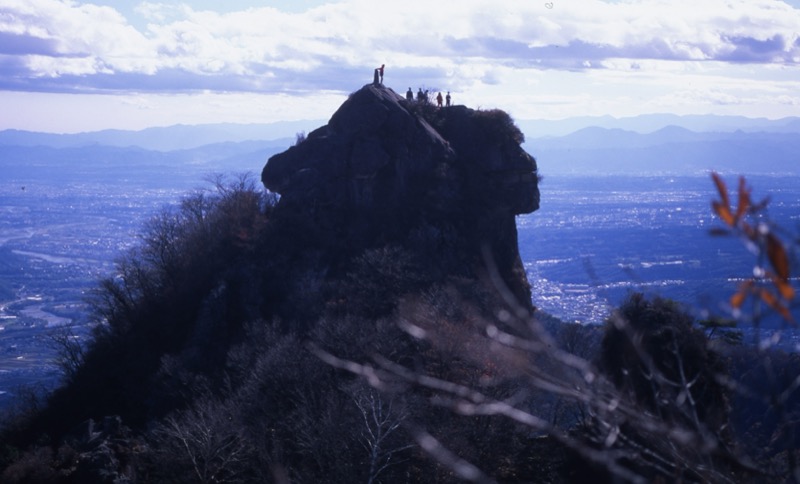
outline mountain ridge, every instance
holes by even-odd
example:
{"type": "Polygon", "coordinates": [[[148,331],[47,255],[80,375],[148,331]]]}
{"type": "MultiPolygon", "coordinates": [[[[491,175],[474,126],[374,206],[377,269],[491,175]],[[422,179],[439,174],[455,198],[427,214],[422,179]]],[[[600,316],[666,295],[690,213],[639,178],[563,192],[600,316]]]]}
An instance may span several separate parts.
{"type": "MultiPolygon", "coordinates": [[[[543,175],[579,173],[655,175],[666,173],[688,175],[704,174],[711,170],[749,174],[800,174],[799,144],[797,134],[776,132],[722,132],[700,133],[676,126],[666,126],[656,131],[644,134],[618,128],[587,127],[565,136],[532,138],[529,134],[523,144],[527,149],[537,152],[543,175]]],[[[33,162],[38,166],[66,167],[69,160],[73,167],[121,164],[146,165],[170,164],[189,168],[222,171],[250,171],[272,155],[296,143],[296,137],[259,141],[228,141],[169,151],[160,151],[137,147],[124,147],[101,145],[70,146],[61,148],[37,145],[0,145],[0,167],[14,167],[19,176],[25,176],[26,164],[33,162]]],[[[43,176],[56,176],[55,172],[43,176]]]]}
{"type": "Polygon", "coordinates": [[[193,149],[204,145],[231,142],[258,141],[269,141],[292,138],[298,133],[309,129],[320,122],[316,120],[268,123],[264,124],[244,124],[226,123],[195,125],[177,125],[148,128],[141,130],[107,130],[70,134],[47,133],[19,130],[0,130],[0,145],[36,146],[41,145],[59,148],[82,147],[97,145],[105,145],[119,147],[130,147],[134,146],[155,151],[171,151],[193,149]]]}
{"type": "Polygon", "coordinates": [[[800,133],[800,117],[785,117],[776,119],[764,118],[752,118],[743,116],[725,115],[681,115],[660,113],[625,117],[601,116],[593,116],[570,118],[555,120],[528,119],[518,120],[519,127],[526,133],[537,133],[539,137],[552,136],[564,136],[586,127],[597,127],[611,129],[615,128],[644,134],[653,132],[670,125],[679,126],[697,132],[731,132],[739,130],[747,132],[767,131],[774,132],[800,133]]]}
{"type": "MultiPolygon", "coordinates": [[[[303,120],[261,124],[227,123],[188,125],[183,124],[139,130],[106,130],[69,134],[61,134],[11,129],[0,131],[0,145],[14,145],[29,146],[44,145],[59,148],[103,144],[122,147],[133,146],[162,151],[196,148],[205,144],[254,140],[273,140],[281,138],[293,138],[297,133],[308,132],[326,122],[323,120],[303,120]]],[[[750,118],[739,116],[650,114],[618,118],[607,116],[569,118],[558,120],[517,119],[516,123],[529,139],[542,139],[567,136],[583,129],[592,127],[630,131],[641,134],[652,133],[669,126],[677,126],[697,133],[730,132],[740,131],[749,132],[800,133],[800,117],[787,117],[778,119],[750,118]]]]}
{"type": "Polygon", "coordinates": [[[697,133],[677,127],[668,127],[649,134],[639,134],[629,131],[600,128],[588,128],[561,138],[534,139],[526,141],[525,145],[531,149],[535,149],[544,173],[557,174],[582,173],[640,175],[670,174],[683,175],[701,175],[713,170],[725,173],[756,174],[800,174],[800,137],[792,133],[754,132],[733,132],[697,133]]]}

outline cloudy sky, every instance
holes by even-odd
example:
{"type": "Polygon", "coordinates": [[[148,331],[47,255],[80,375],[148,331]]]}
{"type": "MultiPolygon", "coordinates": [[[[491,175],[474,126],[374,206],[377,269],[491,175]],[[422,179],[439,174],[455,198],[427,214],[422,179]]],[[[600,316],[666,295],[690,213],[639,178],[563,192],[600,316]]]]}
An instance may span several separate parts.
{"type": "Polygon", "coordinates": [[[800,0],[465,0],[437,2],[426,0],[383,1],[373,0],[203,0],[171,1],[107,0],[0,0],[0,128],[63,132],[221,122],[256,123],[305,119],[327,119],[351,92],[371,81],[373,68],[386,63],[385,84],[401,94],[409,87],[453,92],[454,102],[474,107],[501,107],[518,119],[550,119],[600,115],[627,116],[645,113],[728,114],[775,118],[800,114],[800,0]]]}

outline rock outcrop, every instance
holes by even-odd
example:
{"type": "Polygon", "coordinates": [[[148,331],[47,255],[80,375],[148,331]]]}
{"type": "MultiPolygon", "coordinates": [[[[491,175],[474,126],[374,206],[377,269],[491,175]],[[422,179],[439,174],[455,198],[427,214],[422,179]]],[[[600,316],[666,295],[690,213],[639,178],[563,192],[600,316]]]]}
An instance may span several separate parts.
{"type": "MultiPolygon", "coordinates": [[[[0,451],[0,482],[182,482],[187,481],[270,482],[285,465],[286,475],[303,482],[350,482],[374,480],[377,475],[366,462],[362,436],[375,428],[363,421],[367,406],[389,418],[376,424],[397,426],[407,418],[478,464],[498,471],[498,482],[541,474],[541,466],[528,459],[547,451],[529,440],[530,428],[517,429],[511,420],[478,428],[430,403],[429,389],[408,388],[392,411],[393,397],[382,399],[373,388],[338,370],[309,350],[308,344],[358,363],[379,356],[462,386],[489,381],[481,390],[494,398],[507,398],[505,382],[518,373],[499,374],[507,359],[482,346],[483,332],[474,332],[483,321],[504,322],[496,310],[506,303],[494,289],[506,285],[522,305],[532,310],[529,287],[518,252],[515,215],[537,210],[539,199],[535,160],[519,146],[523,136],[506,113],[410,102],[381,85],[369,85],[352,94],[325,126],[268,161],[261,176],[266,187],[280,194],[279,202],[250,187],[221,189],[218,197],[187,199],[180,213],[146,232],[146,244],[123,259],[117,274],[100,282],[95,316],[103,321],[68,382],[49,397],[46,407],[0,434],[6,449],[20,449],[19,457],[0,451]],[[423,341],[400,325],[407,318],[429,336],[423,341]]],[[[453,473],[413,447],[411,437],[398,430],[381,442],[385,458],[399,456],[380,478],[387,482],[453,482],[453,473]]]]}
{"type": "Polygon", "coordinates": [[[444,271],[487,275],[486,268],[495,268],[516,297],[526,305],[530,305],[530,292],[518,252],[515,216],[538,209],[539,197],[536,161],[519,146],[524,137],[506,113],[499,110],[480,111],[460,106],[437,109],[426,103],[410,102],[385,86],[369,84],[352,94],[324,126],[315,130],[288,150],[270,158],[262,173],[262,181],[269,190],[281,194],[277,213],[316,228],[319,246],[348,247],[356,253],[365,249],[390,244],[408,246],[423,237],[434,259],[452,265],[444,271]]]}

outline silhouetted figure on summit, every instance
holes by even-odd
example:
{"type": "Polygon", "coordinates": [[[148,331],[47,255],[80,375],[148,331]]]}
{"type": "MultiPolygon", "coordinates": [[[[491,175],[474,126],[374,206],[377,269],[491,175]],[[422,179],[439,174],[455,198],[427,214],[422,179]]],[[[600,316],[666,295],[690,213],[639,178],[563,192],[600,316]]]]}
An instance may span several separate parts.
{"type": "Polygon", "coordinates": [[[406,93],[406,99],[409,101],[413,101],[414,99],[414,95],[412,90],[411,87],[409,87],[407,92],[406,93]]]}
{"type": "Polygon", "coordinates": [[[446,107],[450,107],[451,105],[451,95],[449,91],[448,91],[446,96],[445,98],[446,102],[445,103],[446,107]]]}
{"type": "Polygon", "coordinates": [[[438,107],[441,108],[443,103],[443,98],[441,92],[439,92],[436,98],[438,107]]]}
{"type": "Polygon", "coordinates": [[[417,101],[419,102],[423,102],[426,100],[426,96],[422,89],[423,88],[419,88],[417,94],[417,101]]]}
{"type": "Polygon", "coordinates": [[[383,84],[384,72],[385,64],[383,64],[378,68],[375,70],[378,72],[380,80],[380,84],[383,84]]]}

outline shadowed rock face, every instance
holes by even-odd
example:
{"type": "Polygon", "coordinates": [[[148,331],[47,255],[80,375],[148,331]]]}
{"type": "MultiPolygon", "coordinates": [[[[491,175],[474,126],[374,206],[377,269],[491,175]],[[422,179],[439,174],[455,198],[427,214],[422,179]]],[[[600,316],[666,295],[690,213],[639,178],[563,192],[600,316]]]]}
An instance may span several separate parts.
{"type": "Polygon", "coordinates": [[[449,141],[451,148],[458,154],[459,162],[464,168],[473,184],[469,189],[472,194],[483,193],[484,201],[492,208],[518,214],[529,213],[539,209],[539,197],[536,162],[519,144],[524,141],[523,135],[505,112],[499,110],[475,111],[463,106],[455,106],[437,111],[437,116],[433,121],[440,135],[449,141]]]}
{"type": "Polygon", "coordinates": [[[317,241],[320,247],[349,246],[354,252],[387,244],[408,245],[408,241],[424,227],[428,232],[447,233],[438,250],[463,254],[465,267],[470,267],[471,274],[480,274],[487,247],[502,277],[520,299],[529,305],[530,293],[518,253],[515,215],[532,212],[540,206],[535,160],[521,148],[522,135],[507,114],[499,110],[479,111],[457,106],[437,110],[429,106],[417,106],[385,86],[367,85],[350,96],[325,125],[310,133],[306,139],[284,152],[271,157],[261,173],[265,188],[282,195],[277,210],[282,215],[315,227],[324,240],[328,235],[338,243],[317,241]]]}

